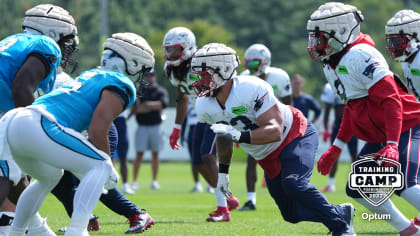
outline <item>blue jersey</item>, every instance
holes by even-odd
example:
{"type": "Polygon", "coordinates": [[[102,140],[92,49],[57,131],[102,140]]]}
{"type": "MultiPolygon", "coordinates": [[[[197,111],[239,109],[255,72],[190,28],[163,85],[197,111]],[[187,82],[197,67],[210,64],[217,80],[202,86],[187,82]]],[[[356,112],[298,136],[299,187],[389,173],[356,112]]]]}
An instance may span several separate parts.
{"type": "Polygon", "coordinates": [[[10,36],[0,41],[0,111],[6,112],[16,107],[15,106],[12,94],[12,85],[16,74],[30,54],[37,54],[46,59],[45,61],[49,66],[49,74],[39,83],[37,88],[41,89],[45,93],[51,92],[56,76],[56,69],[61,61],[61,54],[60,49],[53,39],[43,35],[35,35],[23,33],[14,35],[10,36]]]}
{"type": "Polygon", "coordinates": [[[89,126],[93,113],[100,100],[102,91],[107,88],[115,92],[120,96],[124,106],[124,110],[131,106],[135,102],[136,96],[136,90],[133,83],[129,78],[122,74],[117,72],[106,71],[101,69],[93,69],[83,73],[75,80],[52,92],[36,100],[33,104],[42,106],[56,118],[57,122],[66,127],[71,128],[79,132],[86,130],[89,126]]]}

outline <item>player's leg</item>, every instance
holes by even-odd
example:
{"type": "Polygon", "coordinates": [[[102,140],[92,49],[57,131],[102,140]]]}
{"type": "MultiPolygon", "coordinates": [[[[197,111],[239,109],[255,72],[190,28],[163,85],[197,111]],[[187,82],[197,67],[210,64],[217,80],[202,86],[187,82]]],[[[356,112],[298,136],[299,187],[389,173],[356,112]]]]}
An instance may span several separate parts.
{"type": "Polygon", "coordinates": [[[351,161],[354,162],[355,162],[357,157],[358,151],[358,139],[356,137],[352,137],[348,143],[347,142],[347,147],[348,147],[351,158],[351,161]]]}
{"type": "Polygon", "coordinates": [[[351,231],[350,226],[352,223],[354,207],[350,205],[340,206],[329,203],[323,194],[316,189],[310,182],[315,158],[315,154],[318,147],[318,137],[315,129],[312,124],[308,124],[308,126],[304,136],[296,139],[286,146],[282,151],[280,155],[280,159],[282,168],[281,173],[281,187],[288,197],[296,202],[290,210],[294,212],[294,216],[293,223],[301,221],[308,221],[321,222],[334,234],[351,231]]]}
{"type": "Polygon", "coordinates": [[[147,149],[147,145],[149,137],[148,138],[149,133],[147,131],[147,127],[145,126],[139,125],[136,132],[135,141],[136,146],[135,148],[137,153],[136,156],[135,160],[133,162],[133,181],[131,187],[134,190],[138,190],[139,186],[137,180],[139,169],[140,169],[143,156],[144,153],[147,149]]]}
{"type": "MultiPolygon", "coordinates": [[[[338,160],[333,166],[331,170],[328,178],[328,182],[327,186],[322,189],[321,192],[334,192],[336,191],[335,182],[335,176],[338,166],[338,160]]],[[[331,139],[331,146],[334,141],[338,133],[341,123],[341,119],[336,119],[334,122],[332,130],[331,139]]]]}
{"type": "Polygon", "coordinates": [[[123,193],[134,193],[128,183],[128,169],[127,164],[128,140],[127,129],[126,120],[123,116],[119,116],[113,121],[117,129],[118,135],[118,143],[117,147],[120,166],[120,171],[122,180],[123,188],[122,187],[123,193]]]}
{"type": "MultiPolygon", "coordinates": [[[[391,216],[390,219],[386,219],[385,221],[395,228],[398,232],[402,232],[406,230],[416,230],[414,225],[411,225],[410,220],[405,217],[392,202],[390,199],[389,199],[379,206],[377,208],[363,198],[356,190],[351,190],[349,187],[349,183],[347,183],[346,190],[347,195],[352,198],[359,203],[372,212],[379,214],[387,214],[391,216]]],[[[373,143],[366,143],[358,155],[357,160],[362,156],[378,152],[383,146],[381,144],[373,143]]],[[[400,146],[401,144],[401,140],[402,136],[400,139],[400,146]]],[[[407,142],[407,140],[404,141],[407,142]]]]}
{"type": "Polygon", "coordinates": [[[191,167],[194,183],[194,187],[190,192],[194,193],[197,192],[202,192],[203,190],[202,186],[199,180],[199,173],[198,169],[196,165],[194,165],[193,158],[193,150],[192,152],[193,146],[193,138],[194,130],[196,125],[190,125],[189,127],[187,143],[188,147],[188,150],[190,155],[191,167]]]}
{"type": "Polygon", "coordinates": [[[13,185],[13,184],[8,178],[8,166],[5,161],[0,161],[0,197],[0,235],[7,235],[10,230],[10,226],[15,214],[15,204],[14,204],[7,199],[7,197],[13,185]]]}
{"type": "Polygon", "coordinates": [[[255,210],[256,208],[256,195],[255,186],[257,179],[257,162],[253,157],[248,154],[247,158],[246,175],[247,195],[247,202],[239,209],[240,211],[247,210],[255,210]]]}
{"type": "Polygon", "coordinates": [[[163,147],[163,132],[159,123],[158,125],[154,125],[149,127],[149,131],[151,135],[149,137],[150,149],[152,153],[152,177],[153,179],[150,187],[155,190],[159,190],[160,186],[157,180],[158,171],[159,167],[160,160],[159,159],[159,153],[163,147]]]}
{"type": "MultiPolygon", "coordinates": [[[[92,144],[81,134],[71,129],[66,128],[48,120],[37,112],[29,109],[26,109],[19,112],[10,123],[8,129],[8,139],[13,155],[26,158],[21,160],[24,164],[27,159],[35,160],[56,168],[63,168],[76,173],[80,174],[83,178],[76,192],[74,202],[74,208],[69,229],[66,233],[67,235],[80,234],[85,231],[92,211],[96,204],[103,189],[103,186],[110,176],[112,171],[112,164],[108,155],[97,148],[92,144]]],[[[26,173],[32,174],[33,170],[27,167],[26,173]]],[[[49,191],[49,193],[58,181],[59,181],[59,177],[49,191]]],[[[38,184],[45,184],[42,181],[38,184]]]]}

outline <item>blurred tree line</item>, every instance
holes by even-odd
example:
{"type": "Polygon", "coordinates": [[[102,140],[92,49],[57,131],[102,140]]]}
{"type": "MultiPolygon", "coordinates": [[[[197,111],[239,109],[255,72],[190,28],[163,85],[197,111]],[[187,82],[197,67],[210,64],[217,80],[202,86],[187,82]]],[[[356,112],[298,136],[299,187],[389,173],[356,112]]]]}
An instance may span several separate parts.
{"type": "MultiPolygon", "coordinates": [[[[198,47],[210,42],[224,43],[236,49],[242,61],[245,49],[253,43],[263,43],[272,51],[272,65],[286,70],[290,76],[298,73],[306,77],[306,84],[305,91],[318,98],[326,82],[320,64],[311,60],[307,52],[307,38],[306,23],[310,15],[318,6],[328,1],[316,0],[296,0],[290,1],[268,0],[118,0],[108,0],[108,20],[110,33],[131,31],[139,34],[146,38],[154,50],[156,57],[156,70],[160,83],[169,89],[172,106],[175,102],[175,91],[163,75],[163,53],[161,47],[163,37],[169,28],[177,26],[184,26],[190,28],[196,35],[198,47]]],[[[78,57],[79,67],[73,76],[83,71],[98,66],[102,48],[101,27],[100,0],[57,0],[53,1],[27,0],[4,0],[0,7],[0,21],[5,23],[0,28],[0,37],[4,39],[8,35],[20,32],[22,19],[25,11],[35,5],[42,3],[51,3],[62,6],[74,16],[79,30],[80,44],[80,51],[78,57]]],[[[382,52],[395,72],[401,73],[400,67],[395,63],[390,61],[385,53],[384,25],[399,10],[407,7],[420,12],[420,2],[415,0],[348,0],[343,2],[357,6],[366,18],[361,27],[362,32],[370,34],[375,41],[378,49],[382,52]]],[[[244,70],[241,65],[239,71],[244,70]]]]}

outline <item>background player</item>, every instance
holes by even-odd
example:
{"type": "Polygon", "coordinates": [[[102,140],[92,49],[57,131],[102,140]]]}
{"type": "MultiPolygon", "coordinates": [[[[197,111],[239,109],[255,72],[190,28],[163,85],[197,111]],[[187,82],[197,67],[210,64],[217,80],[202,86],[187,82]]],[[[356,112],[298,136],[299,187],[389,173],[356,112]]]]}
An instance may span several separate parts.
{"type": "MultiPolygon", "coordinates": [[[[62,177],[62,167],[83,176],[76,192],[72,217],[70,225],[65,235],[87,235],[86,229],[91,213],[105,185],[106,190],[114,188],[118,179],[118,175],[112,165],[109,155],[109,145],[107,135],[113,119],[134,103],[136,95],[136,89],[141,83],[142,75],[153,67],[154,63],[153,51],[143,38],[133,33],[118,33],[107,39],[104,44],[105,51],[103,52],[101,68],[88,71],[83,74],[69,86],[55,91],[37,100],[34,105],[20,110],[14,110],[6,114],[3,118],[3,127],[8,127],[7,137],[13,157],[22,169],[38,180],[25,190],[19,200],[17,207],[16,217],[13,223],[10,235],[23,235],[29,218],[38,211],[44,199],[62,177]],[[88,130],[89,141],[80,132],[84,130],[88,130]],[[129,79],[126,75],[132,76],[133,82],[129,79]]],[[[150,225],[154,223],[151,217],[150,225]]]]}
{"type": "Polygon", "coordinates": [[[234,50],[222,44],[213,43],[206,45],[195,53],[192,62],[192,73],[200,79],[193,84],[195,90],[198,96],[197,103],[197,111],[200,121],[210,123],[213,131],[218,134],[217,143],[217,149],[220,163],[217,188],[228,196],[232,193],[228,190],[229,178],[228,173],[233,151],[233,141],[239,143],[244,150],[257,160],[264,170],[268,189],[272,197],[276,202],[285,220],[292,223],[303,221],[322,222],[331,231],[333,236],[342,235],[354,235],[352,224],[354,213],[354,208],[351,204],[335,205],[328,203],[326,199],[314,186],[309,183],[312,173],[316,150],[318,145],[318,137],[314,126],[305,119],[301,112],[294,108],[281,103],[275,98],[272,87],[267,83],[248,76],[236,76],[236,70],[239,65],[239,60],[234,50]],[[236,112],[238,107],[242,107],[240,115],[236,112]]]}
{"type": "MultiPolygon", "coordinates": [[[[25,32],[10,36],[0,42],[0,64],[2,65],[0,69],[0,111],[4,113],[16,107],[26,106],[31,104],[34,100],[34,91],[44,94],[50,92],[54,84],[57,66],[61,63],[64,68],[69,64],[74,64],[74,61],[70,58],[72,54],[76,49],[77,35],[77,31],[73,17],[67,11],[60,7],[49,4],[42,4],[34,7],[25,12],[22,26],[25,32]]],[[[4,202],[7,197],[15,205],[21,193],[29,183],[26,176],[24,178],[21,171],[10,156],[0,160],[0,207],[4,202]]],[[[33,233],[37,235],[44,231],[49,232],[48,227],[42,227],[35,228],[33,233]]],[[[31,224],[31,227],[42,224],[41,220],[38,215],[31,224]]],[[[7,234],[10,227],[7,225],[0,228],[0,233],[7,234]]],[[[13,217],[13,213],[2,214],[2,218],[8,216],[11,220],[13,217]]],[[[29,233],[31,236],[31,229],[29,233]]]]}
{"type": "MultiPolygon", "coordinates": [[[[188,29],[184,27],[176,27],[169,30],[165,35],[162,46],[164,51],[166,61],[164,69],[172,85],[176,86],[177,92],[177,99],[175,125],[170,136],[170,144],[173,150],[179,148],[178,140],[181,133],[181,127],[187,113],[189,99],[195,107],[195,102],[196,96],[191,85],[193,81],[190,77],[190,65],[192,56],[196,50],[196,42],[194,34],[188,29]]],[[[193,141],[193,165],[196,165],[201,175],[204,177],[211,187],[215,188],[217,183],[217,176],[218,168],[216,156],[215,141],[215,135],[210,129],[209,125],[204,123],[198,122],[194,130],[193,141]]],[[[235,209],[239,206],[239,202],[234,196],[227,202],[224,195],[219,191],[215,191],[216,198],[218,209],[209,215],[207,221],[217,222],[218,221],[229,221],[231,217],[222,217],[230,214],[229,210],[235,209]]]]}
{"type": "MultiPolygon", "coordinates": [[[[323,141],[326,142],[330,139],[332,144],[337,134],[341,124],[342,118],[344,111],[344,105],[340,99],[331,88],[330,84],[327,83],[324,87],[324,89],[321,95],[321,99],[325,104],[323,123],[324,123],[324,130],[322,135],[323,137],[323,141]],[[329,119],[331,108],[335,109],[334,110],[334,121],[332,129],[332,133],[330,135],[329,128],[329,119]]],[[[328,182],[327,186],[320,191],[322,192],[335,192],[335,175],[338,165],[338,161],[333,166],[329,175],[328,182]]],[[[358,149],[358,140],[353,136],[347,144],[350,154],[352,163],[356,160],[358,149]]]]}
{"type": "MultiPolygon", "coordinates": [[[[373,154],[378,157],[398,161],[401,165],[401,169],[405,177],[405,184],[403,189],[395,192],[420,211],[420,192],[418,167],[419,153],[418,148],[420,132],[419,128],[420,106],[414,96],[408,95],[404,86],[396,76],[389,70],[388,65],[380,52],[375,49],[373,40],[367,35],[360,32],[360,24],[363,20],[362,14],[356,7],[340,3],[332,2],[321,5],[311,16],[307,24],[308,36],[308,51],[313,60],[323,62],[325,76],[333,89],[346,104],[341,126],[333,145],[321,156],[317,166],[319,172],[324,175],[328,174],[338,158],[345,143],[350,141],[352,135],[367,142],[358,155],[358,159],[367,154],[373,154]]],[[[377,207],[373,206],[356,191],[351,189],[347,186],[347,194],[368,209],[377,214],[389,214],[391,218],[387,222],[403,235],[420,235],[419,229],[414,223],[409,221],[393,204],[389,199],[377,207]]]]}
{"type": "MultiPolygon", "coordinates": [[[[241,73],[241,75],[251,75],[256,76],[270,84],[274,91],[276,98],[286,105],[292,105],[292,101],[290,81],[289,75],[283,70],[279,68],[271,67],[271,53],[265,45],[259,44],[253,44],[246,50],[244,58],[244,66],[247,70],[241,73]]],[[[246,172],[247,196],[247,202],[238,210],[256,210],[256,198],[255,185],[257,178],[257,163],[255,159],[248,154],[246,172]]]]}

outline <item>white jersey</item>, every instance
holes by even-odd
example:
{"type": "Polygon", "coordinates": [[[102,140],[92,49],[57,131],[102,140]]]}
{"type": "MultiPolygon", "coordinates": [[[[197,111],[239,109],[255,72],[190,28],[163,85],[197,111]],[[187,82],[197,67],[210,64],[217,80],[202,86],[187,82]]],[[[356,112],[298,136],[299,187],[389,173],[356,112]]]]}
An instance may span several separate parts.
{"type": "MultiPolygon", "coordinates": [[[[277,99],[281,99],[287,96],[290,96],[291,94],[290,78],[286,71],[283,70],[279,68],[271,67],[267,67],[266,72],[266,76],[265,81],[271,85],[273,89],[275,95],[277,99]]],[[[250,75],[249,70],[245,70],[239,75],[250,75]]]]}
{"type": "Polygon", "coordinates": [[[334,70],[330,65],[326,64],[324,66],[324,72],[327,79],[331,86],[339,97],[345,104],[349,100],[356,99],[368,96],[368,90],[379,81],[386,76],[394,74],[389,69],[388,65],[381,53],[373,47],[367,44],[357,44],[348,51],[341,59],[339,63],[334,70]]]}
{"type": "Polygon", "coordinates": [[[326,103],[327,104],[334,105],[338,105],[343,104],[342,102],[335,92],[334,92],[329,83],[326,83],[324,87],[324,89],[322,93],[320,98],[322,102],[326,103]]]}
{"type": "Polygon", "coordinates": [[[415,95],[419,100],[420,96],[420,53],[417,53],[417,54],[411,64],[410,64],[406,62],[401,63],[405,78],[406,78],[408,87],[414,92],[415,95]]]}
{"type": "Polygon", "coordinates": [[[196,125],[198,122],[198,116],[196,110],[192,104],[193,103],[189,102],[187,116],[187,124],[186,124],[187,126],[196,125]]]}
{"type": "Polygon", "coordinates": [[[257,145],[241,143],[240,146],[248,153],[257,160],[263,159],[278,148],[287,136],[292,125],[293,119],[293,115],[289,107],[279,102],[274,95],[272,87],[267,83],[260,79],[256,79],[252,76],[237,76],[232,79],[233,81],[232,89],[228,98],[225,104],[225,109],[221,108],[215,97],[198,97],[196,109],[198,114],[199,121],[211,124],[220,123],[227,123],[231,125],[236,129],[240,131],[249,131],[258,128],[256,122],[258,117],[277,104],[279,107],[284,120],[284,131],[281,141],[271,143],[262,145],[257,145]]]}

